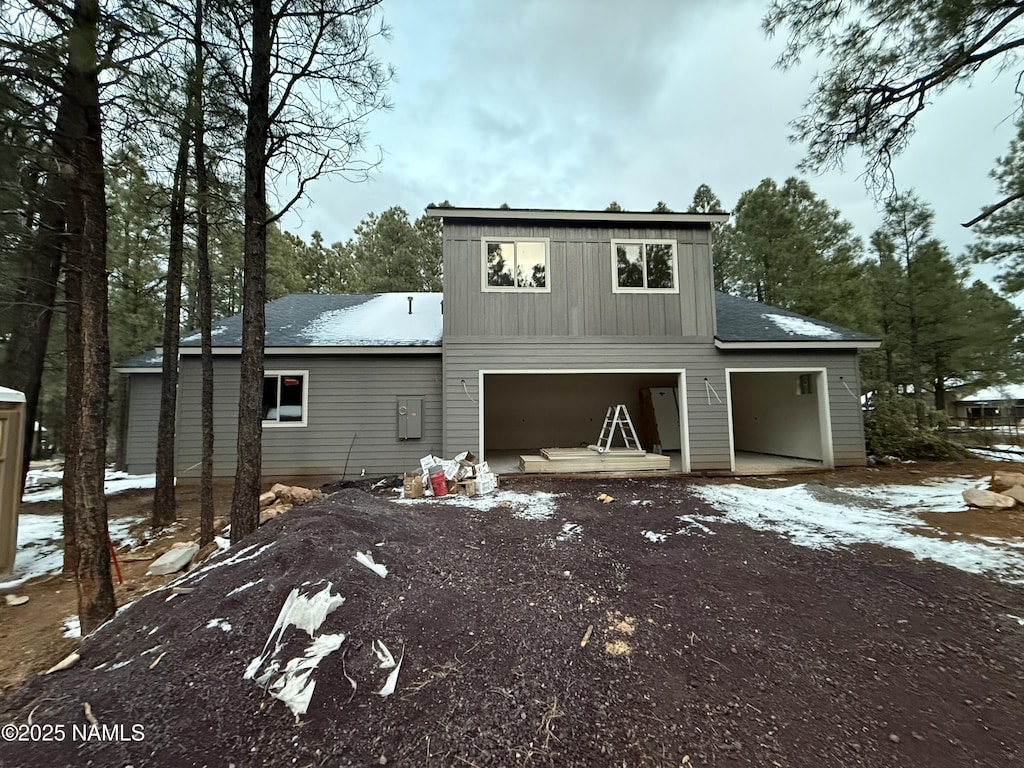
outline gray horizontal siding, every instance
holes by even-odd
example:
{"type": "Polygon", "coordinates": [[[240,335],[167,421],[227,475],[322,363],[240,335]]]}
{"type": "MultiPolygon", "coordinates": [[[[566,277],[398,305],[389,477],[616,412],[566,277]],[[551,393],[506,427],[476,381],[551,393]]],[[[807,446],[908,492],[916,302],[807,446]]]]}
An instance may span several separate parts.
{"type": "Polygon", "coordinates": [[[686,395],[691,471],[726,469],[730,468],[726,368],[827,368],[834,459],[837,466],[864,464],[865,456],[856,356],[854,352],[779,352],[724,353],[709,343],[684,343],[637,341],[627,346],[609,339],[480,339],[445,342],[444,379],[446,406],[444,443],[447,454],[467,449],[479,453],[479,370],[530,370],[554,372],[561,370],[686,370],[686,395]]]}
{"type": "Polygon", "coordinates": [[[447,339],[477,336],[520,337],[524,336],[691,337],[710,338],[714,332],[712,266],[708,227],[704,225],[665,229],[622,229],[548,225],[540,226],[493,223],[485,226],[455,222],[444,224],[444,285],[445,303],[444,332],[447,339]],[[613,294],[611,239],[667,239],[677,241],[679,294],[613,294]],[[549,238],[548,293],[506,291],[488,292],[482,291],[482,237],[490,239],[540,237],[549,238]]]}
{"type": "MultiPolygon", "coordinates": [[[[275,426],[263,428],[263,476],[358,476],[363,470],[370,476],[418,469],[420,456],[440,452],[442,431],[441,360],[434,356],[267,356],[265,370],[308,371],[308,411],[306,427],[275,426]],[[412,441],[397,438],[397,401],[399,397],[423,397],[423,437],[412,441]]],[[[182,358],[179,397],[176,465],[179,478],[186,481],[198,478],[201,453],[200,394],[200,364],[198,358],[182,358]]],[[[235,475],[239,373],[238,358],[218,358],[215,363],[215,476],[235,475]]]]}
{"type": "Polygon", "coordinates": [[[158,371],[151,374],[128,374],[128,421],[125,437],[125,449],[126,471],[132,474],[147,474],[155,472],[155,467],[160,403],[161,375],[158,371]]]}

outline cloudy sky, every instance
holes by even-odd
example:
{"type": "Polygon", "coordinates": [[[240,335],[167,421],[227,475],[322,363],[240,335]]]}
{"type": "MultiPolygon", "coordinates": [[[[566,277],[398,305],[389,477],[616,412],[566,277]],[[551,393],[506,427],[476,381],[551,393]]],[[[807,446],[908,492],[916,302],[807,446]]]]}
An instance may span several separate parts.
{"type": "MultiPolygon", "coordinates": [[[[427,204],[447,199],[457,206],[601,209],[614,199],[627,209],[648,210],[662,199],[674,210],[685,210],[698,184],[707,183],[730,210],[741,193],[769,177],[781,182],[794,173],[804,150],[788,141],[788,122],[800,114],[816,70],[812,64],[784,73],[772,67],[783,42],[766,38],[759,25],[769,0],[385,0],[383,7],[393,38],[379,49],[382,58],[394,64],[398,75],[389,92],[395,107],[368,120],[368,143],[383,153],[383,162],[370,182],[355,184],[340,180],[318,182],[284,226],[306,238],[319,229],[328,243],[346,239],[365,214],[400,204],[415,218],[427,204]]],[[[972,238],[959,224],[999,196],[987,174],[1012,137],[1013,78],[983,71],[970,87],[947,93],[925,111],[910,149],[895,165],[900,189],[912,188],[936,210],[936,232],[957,255],[972,238]]],[[[845,172],[806,177],[813,189],[846,216],[866,240],[879,223],[877,208],[860,179],[861,159],[851,155],[845,172]]]]}

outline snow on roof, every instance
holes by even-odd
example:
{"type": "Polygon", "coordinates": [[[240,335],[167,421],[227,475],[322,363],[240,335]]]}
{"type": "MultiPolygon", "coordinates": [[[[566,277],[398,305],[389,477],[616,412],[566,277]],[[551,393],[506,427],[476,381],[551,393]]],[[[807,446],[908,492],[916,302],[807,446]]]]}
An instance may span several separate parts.
{"type": "Polygon", "coordinates": [[[316,346],[419,346],[440,345],[442,332],[441,293],[413,293],[403,292],[382,294],[355,306],[322,312],[303,328],[300,334],[316,346]],[[410,314],[410,297],[412,301],[412,311],[410,314]]]}
{"type": "Polygon", "coordinates": [[[962,401],[1000,401],[1024,399],[1024,384],[1009,384],[995,387],[990,387],[980,391],[967,397],[961,398],[962,401]]]}
{"type": "Polygon", "coordinates": [[[782,330],[793,335],[806,336],[817,338],[830,339],[839,338],[841,334],[835,330],[803,318],[772,313],[764,313],[761,317],[773,323],[782,330]]]}
{"type": "Polygon", "coordinates": [[[22,403],[26,402],[25,396],[22,392],[12,389],[0,386],[0,402],[11,402],[22,403]]]}

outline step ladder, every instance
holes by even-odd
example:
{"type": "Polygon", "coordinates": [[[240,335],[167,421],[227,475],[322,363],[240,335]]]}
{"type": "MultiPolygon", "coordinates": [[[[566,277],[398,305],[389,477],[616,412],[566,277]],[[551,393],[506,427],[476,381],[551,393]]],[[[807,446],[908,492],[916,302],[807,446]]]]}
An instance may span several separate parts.
{"type": "Polygon", "coordinates": [[[597,443],[587,447],[600,453],[610,452],[617,428],[621,432],[626,449],[642,451],[636,432],[625,405],[619,404],[614,406],[609,406],[597,443]]]}

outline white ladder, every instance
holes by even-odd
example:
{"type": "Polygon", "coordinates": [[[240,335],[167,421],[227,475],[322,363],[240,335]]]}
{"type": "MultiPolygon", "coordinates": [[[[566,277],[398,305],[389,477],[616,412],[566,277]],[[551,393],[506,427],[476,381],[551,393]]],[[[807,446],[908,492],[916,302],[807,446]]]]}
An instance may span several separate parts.
{"type": "Polygon", "coordinates": [[[597,443],[587,447],[600,453],[610,452],[617,427],[622,434],[625,448],[640,451],[644,450],[640,447],[636,432],[625,405],[619,404],[614,406],[609,406],[597,443]]]}

